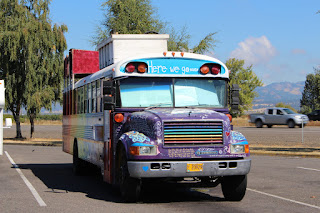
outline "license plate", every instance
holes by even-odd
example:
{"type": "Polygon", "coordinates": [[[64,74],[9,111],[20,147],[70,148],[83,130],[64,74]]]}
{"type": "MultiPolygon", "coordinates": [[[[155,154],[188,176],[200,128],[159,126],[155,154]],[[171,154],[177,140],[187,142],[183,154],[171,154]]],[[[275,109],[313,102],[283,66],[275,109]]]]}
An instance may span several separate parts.
{"type": "Polygon", "coordinates": [[[203,163],[201,163],[189,164],[188,162],[187,167],[187,172],[199,172],[203,171],[203,163]]]}

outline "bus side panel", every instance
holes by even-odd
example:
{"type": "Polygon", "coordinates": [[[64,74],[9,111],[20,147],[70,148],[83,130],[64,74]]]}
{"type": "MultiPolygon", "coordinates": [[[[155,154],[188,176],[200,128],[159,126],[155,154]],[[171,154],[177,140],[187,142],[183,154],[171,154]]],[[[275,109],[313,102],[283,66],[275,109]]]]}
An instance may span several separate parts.
{"type": "Polygon", "coordinates": [[[104,110],[104,153],[104,175],[103,180],[108,183],[112,183],[112,166],[111,168],[112,162],[112,158],[111,139],[111,133],[110,135],[111,130],[112,122],[111,120],[112,116],[110,116],[110,111],[108,110],[104,110]]]}
{"type": "Polygon", "coordinates": [[[70,154],[73,154],[73,147],[74,137],[71,133],[71,124],[72,120],[76,119],[76,116],[72,115],[64,115],[63,118],[62,134],[63,144],[63,151],[70,154]]]}
{"type": "Polygon", "coordinates": [[[103,113],[89,113],[87,114],[81,114],[69,116],[64,116],[63,121],[63,151],[68,153],[73,154],[73,145],[75,138],[78,144],[79,156],[80,158],[94,164],[99,166],[103,166],[103,137],[103,113]]]}
{"type": "Polygon", "coordinates": [[[103,166],[103,113],[89,113],[87,114],[81,114],[77,119],[73,119],[71,123],[71,134],[72,138],[76,138],[78,145],[79,153],[79,157],[89,162],[99,166],[103,166]]]}

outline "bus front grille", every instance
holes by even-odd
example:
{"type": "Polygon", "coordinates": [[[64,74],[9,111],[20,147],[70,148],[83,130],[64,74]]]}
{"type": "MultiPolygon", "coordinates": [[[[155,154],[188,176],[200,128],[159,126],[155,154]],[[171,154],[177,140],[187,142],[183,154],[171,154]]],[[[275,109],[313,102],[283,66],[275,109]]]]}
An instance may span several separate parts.
{"type": "Polygon", "coordinates": [[[222,121],[208,121],[204,122],[200,121],[173,121],[171,122],[164,122],[164,146],[176,147],[177,146],[198,146],[207,145],[205,146],[222,145],[223,143],[223,128],[222,121]]]}

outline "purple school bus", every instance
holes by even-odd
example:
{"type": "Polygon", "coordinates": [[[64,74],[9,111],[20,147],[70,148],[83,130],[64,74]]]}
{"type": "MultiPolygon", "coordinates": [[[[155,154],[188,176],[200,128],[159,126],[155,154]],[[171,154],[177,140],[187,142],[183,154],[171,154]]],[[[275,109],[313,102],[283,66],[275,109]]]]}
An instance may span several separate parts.
{"type": "Polygon", "coordinates": [[[63,141],[63,150],[73,155],[73,169],[76,174],[82,174],[88,171],[88,165],[94,165],[100,168],[104,181],[120,187],[121,194],[126,201],[133,202],[138,200],[142,192],[141,188],[145,181],[161,180],[177,183],[190,183],[207,187],[213,187],[221,184],[223,194],[226,200],[241,201],[245,194],[247,185],[247,175],[250,170],[251,162],[248,142],[242,134],[233,130],[229,108],[237,105],[239,101],[239,92],[236,85],[232,89],[228,87],[229,77],[229,72],[226,66],[220,61],[211,57],[197,54],[177,52],[165,52],[163,53],[127,58],[104,68],[77,81],[66,78],[64,92],[63,141]]]}

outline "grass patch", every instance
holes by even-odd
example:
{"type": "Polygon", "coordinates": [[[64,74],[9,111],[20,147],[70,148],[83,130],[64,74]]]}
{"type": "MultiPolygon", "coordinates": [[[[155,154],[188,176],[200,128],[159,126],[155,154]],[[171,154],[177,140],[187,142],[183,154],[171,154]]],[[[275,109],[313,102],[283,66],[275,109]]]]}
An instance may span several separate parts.
{"type": "Polygon", "coordinates": [[[232,124],[235,126],[256,126],[252,123],[249,123],[249,116],[240,116],[242,117],[233,118],[232,120],[232,124]]]}
{"type": "MultiPolygon", "coordinates": [[[[51,114],[41,115],[42,114],[38,115],[37,116],[34,122],[36,126],[37,125],[61,125],[62,123],[62,114],[51,114]]],[[[26,125],[30,124],[30,122],[27,115],[21,115],[20,117],[20,121],[21,125],[26,125]]],[[[3,119],[4,122],[6,118],[11,118],[14,125],[15,123],[15,122],[13,118],[13,115],[8,114],[4,114],[3,119]]]]}

